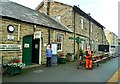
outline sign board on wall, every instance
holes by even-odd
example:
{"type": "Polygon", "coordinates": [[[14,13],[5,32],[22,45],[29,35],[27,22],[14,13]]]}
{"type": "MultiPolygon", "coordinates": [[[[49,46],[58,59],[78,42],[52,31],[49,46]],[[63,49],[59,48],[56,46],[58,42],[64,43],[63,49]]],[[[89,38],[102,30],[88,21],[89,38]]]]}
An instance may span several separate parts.
{"type": "Polygon", "coordinates": [[[41,31],[35,31],[34,34],[34,39],[37,38],[41,38],[41,31]]]}
{"type": "Polygon", "coordinates": [[[29,48],[29,44],[27,43],[25,43],[24,46],[24,48],[29,48]]]}
{"type": "Polygon", "coordinates": [[[51,49],[52,47],[52,54],[57,54],[57,44],[52,44],[51,49]]]}
{"type": "Polygon", "coordinates": [[[8,35],[7,38],[9,40],[14,40],[14,35],[8,35]]]}
{"type": "Polygon", "coordinates": [[[0,44],[0,50],[20,50],[21,49],[21,45],[15,44],[0,44]]]}

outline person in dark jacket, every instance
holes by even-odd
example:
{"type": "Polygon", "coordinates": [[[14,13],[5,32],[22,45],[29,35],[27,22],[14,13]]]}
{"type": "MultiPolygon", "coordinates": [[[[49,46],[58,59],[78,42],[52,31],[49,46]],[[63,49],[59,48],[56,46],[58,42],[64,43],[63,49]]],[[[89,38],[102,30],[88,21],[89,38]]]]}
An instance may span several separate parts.
{"type": "Polygon", "coordinates": [[[47,61],[46,62],[46,66],[49,67],[51,66],[51,62],[52,52],[51,45],[49,43],[47,46],[46,53],[46,57],[47,61]]]}

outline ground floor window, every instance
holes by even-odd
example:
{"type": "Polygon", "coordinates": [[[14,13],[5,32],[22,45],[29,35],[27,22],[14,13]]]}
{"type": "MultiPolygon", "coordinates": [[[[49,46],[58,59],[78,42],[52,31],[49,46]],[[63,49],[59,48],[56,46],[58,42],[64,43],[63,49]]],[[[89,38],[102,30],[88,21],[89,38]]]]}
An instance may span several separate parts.
{"type": "Polygon", "coordinates": [[[94,41],[92,39],[91,44],[91,51],[94,51],[94,41]]]}
{"type": "Polygon", "coordinates": [[[62,51],[62,45],[63,39],[63,35],[59,34],[57,34],[57,49],[58,51],[62,51]]]}
{"type": "Polygon", "coordinates": [[[83,40],[80,44],[80,47],[83,51],[84,47],[84,42],[83,40]]]}
{"type": "Polygon", "coordinates": [[[86,39],[86,51],[87,49],[87,48],[89,44],[88,43],[88,39],[86,39]]]}

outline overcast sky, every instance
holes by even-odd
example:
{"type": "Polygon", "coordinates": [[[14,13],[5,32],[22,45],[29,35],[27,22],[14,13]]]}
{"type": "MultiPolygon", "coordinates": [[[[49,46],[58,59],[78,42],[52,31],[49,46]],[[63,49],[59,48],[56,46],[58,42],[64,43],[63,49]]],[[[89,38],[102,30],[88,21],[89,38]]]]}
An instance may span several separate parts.
{"type": "MultiPolygon", "coordinates": [[[[118,35],[118,1],[120,0],[56,0],[54,1],[59,1],[70,5],[74,5],[78,6],[79,4],[80,10],[81,8],[84,12],[89,13],[91,13],[92,18],[93,18],[101,24],[107,28],[105,29],[107,29],[113,32],[117,35],[118,35]]],[[[17,3],[18,3],[30,8],[34,9],[39,5],[42,0],[9,0],[17,3]]]]}

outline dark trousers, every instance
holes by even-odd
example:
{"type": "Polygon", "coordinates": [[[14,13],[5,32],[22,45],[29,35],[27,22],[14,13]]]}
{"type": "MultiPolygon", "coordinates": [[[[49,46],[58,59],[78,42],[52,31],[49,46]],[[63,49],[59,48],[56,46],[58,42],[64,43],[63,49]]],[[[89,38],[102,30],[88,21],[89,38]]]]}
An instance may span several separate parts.
{"type": "Polygon", "coordinates": [[[47,57],[46,66],[49,67],[51,66],[51,57],[47,57]]]}

